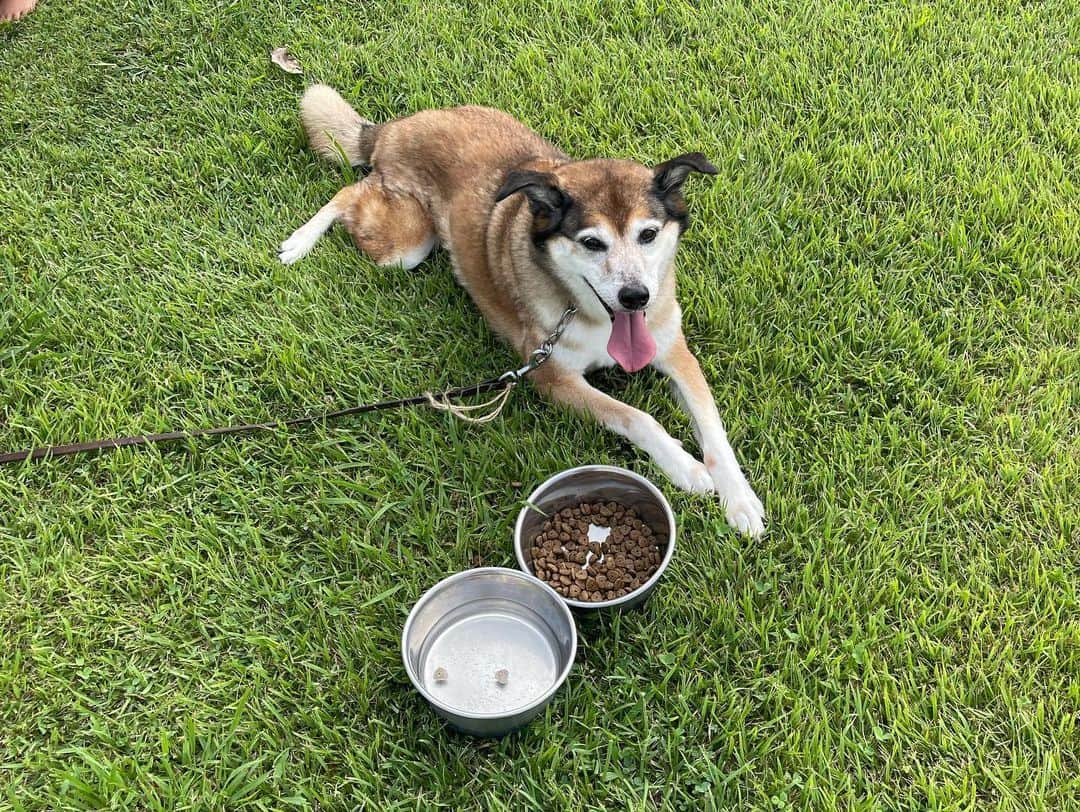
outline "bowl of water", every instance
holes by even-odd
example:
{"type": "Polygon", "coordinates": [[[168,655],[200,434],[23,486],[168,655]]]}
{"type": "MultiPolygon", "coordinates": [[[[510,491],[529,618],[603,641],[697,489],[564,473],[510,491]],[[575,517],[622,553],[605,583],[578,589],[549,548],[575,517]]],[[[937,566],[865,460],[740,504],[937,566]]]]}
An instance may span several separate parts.
{"type": "Polygon", "coordinates": [[[451,576],[434,585],[413,605],[402,634],[402,655],[405,669],[414,687],[443,718],[460,731],[477,736],[498,737],[524,725],[544,710],[569,674],[576,655],[577,637],[575,622],[565,602],[552,588],[530,575],[511,569],[490,567],[467,570],[451,576]]]}

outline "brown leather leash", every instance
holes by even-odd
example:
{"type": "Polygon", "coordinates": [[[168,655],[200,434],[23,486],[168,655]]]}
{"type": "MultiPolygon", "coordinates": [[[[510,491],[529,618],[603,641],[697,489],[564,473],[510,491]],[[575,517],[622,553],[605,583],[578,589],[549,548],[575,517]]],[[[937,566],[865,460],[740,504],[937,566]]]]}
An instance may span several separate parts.
{"type": "Polygon", "coordinates": [[[135,446],[142,446],[204,437],[230,435],[330,421],[352,415],[425,404],[455,413],[458,408],[451,405],[454,400],[497,390],[502,391],[510,389],[547,360],[559,339],[577,310],[571,306],[566,310],[552,334],[532,353],[527,364],[521,368],[470,386],[451,389],[435,395],[429,392],[411,397],[354,406],[334,411],[283,420],[176,431],[145,435],[136,435],[14,451],[0,454],[0,465],[30,460],[69,456],[135,446]]]}
{"type": "MultiPolygon", "coordinates": [[[[310,415],[279,421],[273,421],[143,435],[136,435],[54,446],[35,448],[0,454],[0,464],[67,456],[133,446],[141,446],[211,436],[219,436],[290,427],[332,420],[356,414],[429,403],[427,394],[413,397],[356,406],[316,415],[310,415]]],[[[487,380],[472,386],[449,390],[438,396],[441,400],[447,401],[513,386],[517,381],[500,377],[487,380]]]]}

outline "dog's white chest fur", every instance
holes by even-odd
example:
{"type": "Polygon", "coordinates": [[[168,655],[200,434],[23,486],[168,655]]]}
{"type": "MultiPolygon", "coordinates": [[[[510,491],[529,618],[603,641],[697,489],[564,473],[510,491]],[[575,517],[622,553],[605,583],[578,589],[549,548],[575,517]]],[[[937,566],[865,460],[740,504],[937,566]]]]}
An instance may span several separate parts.
{"type": "MultiPolygon", "coordinates": [[[[606,318],[602,320],[588,319],[577,319],[572,322],[557,345],[552,357],[568,369],[584,372],[615,366],[615,362],[608,353],[607,348],[611,335],[611,323],[606,318]]],[[[665,323],[648,325],[657,347],[658,356],[663,357],[673,344],[678,334],[678,324],[674,319],[670,319],[665,323]]]]}
{"type": "Polygon", "coordinates": [[[607,346],[610,336],[610,325],[582,320],[577,320],[568,327],[563,337],[556,346],[553,356],[559,363],[569,369],[587,372],[596,369],[613,366],[615,362],[607,352],[607,346]]]}

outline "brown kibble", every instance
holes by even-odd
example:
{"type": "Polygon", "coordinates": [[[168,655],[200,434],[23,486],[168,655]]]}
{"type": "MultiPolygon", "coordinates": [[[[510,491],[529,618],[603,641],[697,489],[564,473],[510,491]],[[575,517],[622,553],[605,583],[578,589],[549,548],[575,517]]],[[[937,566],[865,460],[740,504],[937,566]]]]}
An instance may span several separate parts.
{"type": "Polygon", "coordinates": [[[533,539],[532,556],[534,574],[552,586],[561,596],[585,602],[604,601],[624,597],[640,587],[656,573],[664,552],[663,545],[657,543],[658,534],[641,521],[635,509],[612,502],[593,502],[565,508],[546,520],[533,539]],[[588,540],[589,524],[608,527],[611,531],[602,547],[588,540]]]}

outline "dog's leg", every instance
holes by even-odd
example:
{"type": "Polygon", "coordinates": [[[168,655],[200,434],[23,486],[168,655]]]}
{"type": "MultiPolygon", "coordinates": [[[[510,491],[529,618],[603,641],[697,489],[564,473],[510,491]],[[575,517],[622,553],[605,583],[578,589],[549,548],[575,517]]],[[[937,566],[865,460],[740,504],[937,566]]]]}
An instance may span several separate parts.
{"type": "Polygon", "coordinates": [[[321,236],[343,218],[358,193],[357,183],[341,190],[306,223],[294,231],[290,237],[281,244],[277,253],[282,264],[292,264],[307,255],[321,236]]]}
{"type": "Polygon", "coordinates": [[[680,336],[666,355],[653,363],[656,367],[671,378],[677,394],[692,418],[705,463],[713,481],[717,493],[724,502],[729,523],[741,532],[757,537],[764,533],[764,510],[762,504],[745,478],[730,444],[713,397],[696,358],[689,349],[684,338],[680,336]]]}
{"type": "Polygon", "coordinates": [[[286,264],[296,262],[308,253],[320,237],[336,223],[340,222],[346,227],[359,248],[381,266],[399,266],[410,269],[418,265],[430,254],[437,242],[433,224],[420,202],[411,196],[391,191],[384,186],[381,176],[373,173],[363,180],[343,189],[310,220],[294,232],[279,248],[279,259],[286,264]]]}
{"type": "Polygon", "coordinates": [[[677,486],[690,492],[709,493],[714,492],[714,484],[706,467],[683,449],[680,443],[670,436],[653,417],[614,398],[592,387],[583,376],[556,367],[554,362],[550,361],[530,378],[541,392],[554,401],[591,415],[607,428],[625,437],[648,453],[654,461],[677,486]]]}
{"type": "Polygon", "coordinates": [[[434,225],[423,205],[413,196],[392,190],[385,185],[381,174],[373,173],[360,184],[360,192],[344,216],[343,221],[358,247],[380,266],[400,266],[407,270],[416,267],[430,254],[437,242],[434,225]]]}

